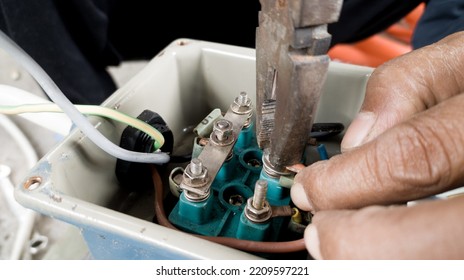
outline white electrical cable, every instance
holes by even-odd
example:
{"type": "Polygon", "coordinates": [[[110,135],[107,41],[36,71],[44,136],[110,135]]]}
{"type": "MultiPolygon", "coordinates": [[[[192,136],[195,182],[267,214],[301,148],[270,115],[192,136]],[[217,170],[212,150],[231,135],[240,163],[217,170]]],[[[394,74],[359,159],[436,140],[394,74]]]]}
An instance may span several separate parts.
{"type": "Polygon", "coordinates": [[[88,121],[86,117],[79,112],[48,75],[35,61],[4,33],[0,31],[0,47],[6,51],[31,74],[51,100],[55,102],[74,123],[90,140],[107,153],[117,158],[128,161],[137,162],[161,164],[169,161],[169,156],[164,153],[142,153],[125,150],[113,143],[104,136],[88,121]]]}
{"type": "MultiPolygon", "coordinates": [[[[131,117],[119,111],[106,107],[91,105],[74,105],[82,114],[98,116],[112,119],[133,127],[147,134],[155,140],[154,145],[154,149],[156,150],[162,146],[165,141],[164,137],[157,129],[145,122],[139,119],[131,117]]],[[[27,113],[39,113],[48,112],[61,113],[63,112],[60,107],[52,103],[47,103],[43,104],[24,104],[16,106],[6,106],[0,105],[0,114],[13,115],[27,113]]]]}
{"type": "MultiPolygon", "coordinates": [[[[15,238],[10,255],[10,260],[19,260],[21,257],[25,247],[25,245],[31,236],[37,214],[37,213],[32,210],[22,207],[14,198],[14,187],[9,178],[12,169],[5,165],[0,165],[0,190],[3,194],[8,204],[10,209],[19,221],[18,228],[14,237],[15,238]]],[[[8,118],[6,116],[0,115],[0,126],[10,135],[12,139],[18,146],[20,150],[24,153],[26,160],[26,168],[30,169],[37,163],[38,159],[36,152],[27,138],[19,128],[8,118]]]]}
{"type": "MultiPolygon", "coordinates": [[[[27,113],[19,115],[20,117],[32,123],[57,134],[62,137],[68,135],[72,127],[72,123],[68,117],[63,114],[50,113],[32,114],[27,113]]],[[[23,104],[53,104],[49,100],[24,90],[8,85],[0,84],[0,104],[8,106],[19,106],[23,104]]]]}

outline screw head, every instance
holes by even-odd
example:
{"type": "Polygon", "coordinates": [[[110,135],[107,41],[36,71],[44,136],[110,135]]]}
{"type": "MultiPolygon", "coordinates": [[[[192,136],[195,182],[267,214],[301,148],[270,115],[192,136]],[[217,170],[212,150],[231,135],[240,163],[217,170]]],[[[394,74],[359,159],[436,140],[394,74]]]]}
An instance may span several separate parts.
{"type": "Polygon", "coordinates": [[[211,135],[210,139],[212,142],[214,144],[222,146],[231,144],[234,142],[233,129],[233,124],[229,120],[223,119],[219,119],[221,120],[218,120],[214,123],[213,132],[211,135]]]}
{"type": "Polygon", "coordinates": [[[227,132],[232,131],[232,123],[229,121],[225,119],[221,119],[217,121],[216,121],[214,125],[214,129],[217,131],[223,132],[223,133],[227,132]]]}

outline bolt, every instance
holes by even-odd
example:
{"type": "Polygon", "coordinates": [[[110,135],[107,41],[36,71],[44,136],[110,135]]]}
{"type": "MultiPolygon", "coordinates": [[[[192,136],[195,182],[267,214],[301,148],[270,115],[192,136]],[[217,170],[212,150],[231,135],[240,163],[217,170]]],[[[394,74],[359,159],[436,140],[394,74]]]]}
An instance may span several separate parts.
{"type": "Polygon", "coordinates": [[[203,165],[201,160],[197,158],[195,158],[191,160],[190,166],[190,170],[192,175],[197,176],[201,175],[203,170],[203,165]]]}
{"type": "Polygon", "coordinates": [[[231,104],[231,108],[234,113],[242,115],[245,114],[249,114],[251,117],[252,109],[252,103],[246,92],[242,92],[233,100],[235,101],[231,104]]]}
{"type": "Polygon", "coordinates": [[[267,181],[263,180],[258,180],[255,185],[255,189],[254,196],[249,198],[247,201],[247,204],[244,210],[245,217],[250,221],[256,223],[263,223],[268,221],[272,216],[272,209],[269,203],[266,199],[267,187],[267,181]]]}
{"type": "Polygon", "coordinates": [[[219,141],[223,141],[227,140],[232,133],[232,123],[229,121],[225,119],[221,119],[217,121],[216,120],[214,127],[214,131],[216,136],[219,141]]]}
{"type": "Polygon", "coordinates": [[[251,100],[248,96],[246,92],[242,92],[235,98],[234,102],[237,106],[242,108],[245,107],[249,107],[251,104],[251,100]]]}
{"type": "Polygon", "coordinates": [[[194,157],[184,171],[182,183],[192,187],[197,188],[203,187],[208,180],[207,175],[208,171],[206,167],[205,167],[200,159],[194,157]]]}
{"type": "Polygon", "coordinates": [[[254,193],[252,206],[256,209],[259,210],[263,209],[265,201],[266,201],[266,197],[268,186],[268,184],[266,180],[258,180],[255,185],[255,189],[254,193]]]}
{"type": "Polygon", "coordinates": [[[238,97],[237,101],[238,105],[243,106],[247,106],[248,100],[249,100],[248,96],[246,92],[241,92],[239,96],[238,97]]]}
{"type": "Polygon", "coordinates": [[[217,128],[223,130],[225,130],[229,128],[230,127],[230,123],[226,120],[219,120],[216,124],[217,128]]]}
{"type": "Polygon", "coordinates": [[[209,197],[210,193],[210,189],[208,185],[208,171],[206,167],[204,167],[202,162],[199,158],[194,158],[187,167],[184,172],[183,176],[182,181],[179,187],[184,193],[187,200],[197,202],[202,201],[209,197]]]}
{"type": "Polygon", "coordinates": [[[266,198],[268,187],[268,182],[265,180],[258,180],[255,184],[255,188],[253,197],[248,199],[247,204],[244,210],[244,214],[247,219],[252,222],[257,223],[263,223],[268,221],[272,216],[272,209],[269,203],[266,198]]]}

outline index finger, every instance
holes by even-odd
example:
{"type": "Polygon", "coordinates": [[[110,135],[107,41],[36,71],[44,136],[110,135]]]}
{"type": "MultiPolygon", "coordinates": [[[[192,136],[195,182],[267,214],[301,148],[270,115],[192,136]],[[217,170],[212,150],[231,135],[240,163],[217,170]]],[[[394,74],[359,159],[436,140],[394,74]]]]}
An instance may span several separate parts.
{"type": "Polygon", "coordinates": [[[436,106],[390,129],[374,140],[358,148],[325,161],[318,162],[300,171],[295,177],[295,183],[291,188],[293,202],[302,209],[312,211],[342,208],[359,208],[367,205],[400,203],[436,194],[460,186],[464,183],[464,128],[462,124],[464,117],[464,94],[460,94],[443,102],[436,106]]]}

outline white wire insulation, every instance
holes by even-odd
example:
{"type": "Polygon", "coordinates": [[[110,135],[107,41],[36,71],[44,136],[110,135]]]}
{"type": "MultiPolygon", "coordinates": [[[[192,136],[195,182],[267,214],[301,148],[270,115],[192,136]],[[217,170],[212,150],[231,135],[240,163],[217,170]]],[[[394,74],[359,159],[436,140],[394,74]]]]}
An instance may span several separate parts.
{"type": "MultiPolygon", "coordinates": [[[[156,129],[142,120],[129,116],[119,111],[106,107],[91,105],[74,105],[82,114],[89,115],[99,116],[115,120],[138,129],[152,137],[155,141],[154,148],[156,150],[163,146],[165,140],[163,135],[156,129]]],[[[27,113],[40,113],[45,112],[62,113],[63,111],[56,104],[50,103],[43,104],[24,104],[16,106],[6,106],[0,105],[0,114],[13,115],[27,113]]]]}
{"type": "Polygon", "coordinates": [[[169,155],[157,152],[153,153],[142,153],[126,150],[116,145],[109,140],[89,122],[87,118],[79,112],[77,108],[71,103],[45,71],[23,50],[4,33],[0,30],[0,47],[7,52],[31,74],[51,100],[59,106],[63,111],[84,134],[95,144],[107,153],[115,157],[126,161],[147,163],[162,164],[169,161],[169,155]]]}
{"type": "MultiPolygon", "coordinates": [[[[64,114],[48,113],[34,114],[25,113],[17,116],[23,119],[44,129],[56,134],[57,138],[61,138],[68,135],[72,127],[72,121],[64,114]]],[[[35,94],[9,85],[0,84],[0,104],[6,106],[18,106],[24,104],[53,104],[51,101],[35,94]]]]}

